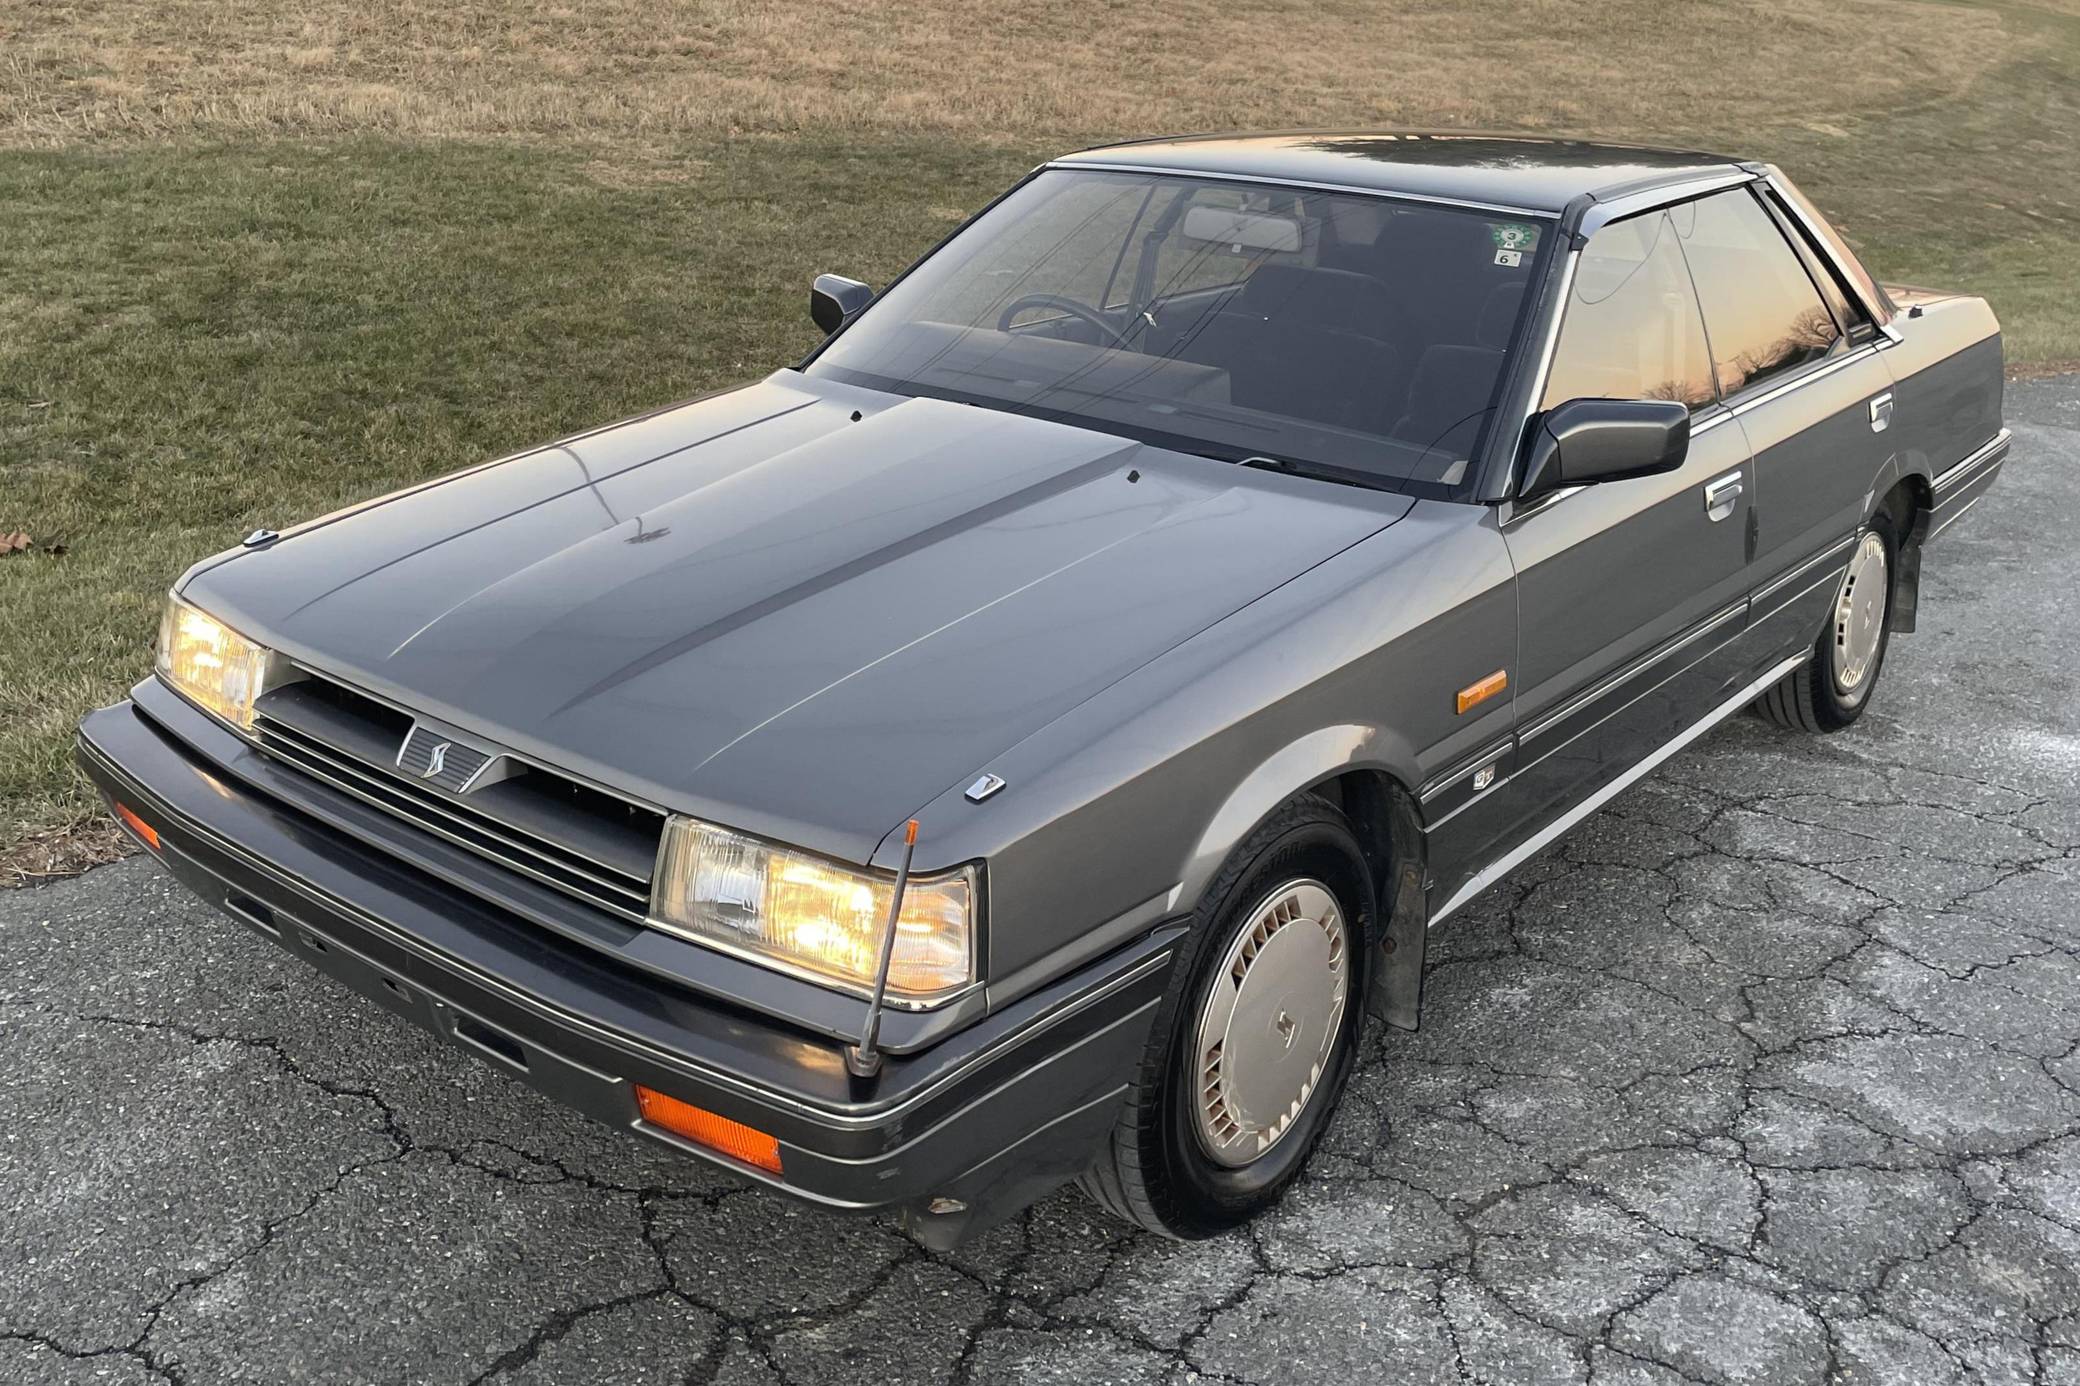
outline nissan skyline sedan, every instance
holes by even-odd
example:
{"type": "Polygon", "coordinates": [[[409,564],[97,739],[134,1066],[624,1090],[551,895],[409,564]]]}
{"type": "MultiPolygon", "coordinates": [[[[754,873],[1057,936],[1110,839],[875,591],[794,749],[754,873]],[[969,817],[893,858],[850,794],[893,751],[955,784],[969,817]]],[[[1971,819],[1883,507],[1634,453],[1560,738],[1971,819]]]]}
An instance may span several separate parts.
{"type": "Polygon", "coordinates": [[[1987,490],[2006,455],[1999,325],[1980,298],[1883,286],[1776,168],[1711,155],[1546,139],[1448,134],[1309,134],[1150,141],[1091,150],[1041,166],[883,290],[825,275],[810,293],[823,344],[762,381],[530,449],[240,546],[194,566],[171,592],[150,677],[80,727],[78,757],[119,818],[181,880],[266,939],[462,1049],[586,1114],[833,1210],[889,1210],[941,1248],[1073,1180],[1120,1217],[1177,1238],[1213,1235],[1265,1209],[1298,1174],[1347,1085],[1364,1017],[1418,1024],[1427,931],[1720,721],[1747,708],[1792,731],[1838,731],[1869,707],[1893,633],[1913,630],[1922,549],[1987,490]]]}

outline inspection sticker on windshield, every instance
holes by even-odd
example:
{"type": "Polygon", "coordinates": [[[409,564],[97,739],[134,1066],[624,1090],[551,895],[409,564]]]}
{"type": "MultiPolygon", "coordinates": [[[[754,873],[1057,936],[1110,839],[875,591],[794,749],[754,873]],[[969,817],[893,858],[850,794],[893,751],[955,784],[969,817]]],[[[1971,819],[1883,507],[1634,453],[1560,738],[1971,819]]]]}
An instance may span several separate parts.
{"type": "Polygon", "coordinates": [[[1489,227],[1495,248],[1494,264],[1515,268],[1521,264],[1523,254],[1536,248],[1538,237],[1537,225],[1522,223],[1490,223],[1489,227]]]}

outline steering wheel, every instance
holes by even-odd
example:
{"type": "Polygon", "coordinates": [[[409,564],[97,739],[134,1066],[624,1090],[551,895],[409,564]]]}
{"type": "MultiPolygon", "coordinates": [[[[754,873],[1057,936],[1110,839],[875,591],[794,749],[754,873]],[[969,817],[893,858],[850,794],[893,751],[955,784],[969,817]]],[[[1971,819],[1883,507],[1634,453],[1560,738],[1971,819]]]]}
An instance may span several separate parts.
{"type": "Polygon", "coordinates": [[[1126,337],[1095,309],[1065,296],[1044,292],[1034,292],[1023,295],[1008,305],[1000,315],[997,326],[1000,331],[1011,331],[1014,320],[1024,311],[1037,307],[1051,308],[1076,318],[1100,331],[1115,347],[1125,349],[1126,337]]]}

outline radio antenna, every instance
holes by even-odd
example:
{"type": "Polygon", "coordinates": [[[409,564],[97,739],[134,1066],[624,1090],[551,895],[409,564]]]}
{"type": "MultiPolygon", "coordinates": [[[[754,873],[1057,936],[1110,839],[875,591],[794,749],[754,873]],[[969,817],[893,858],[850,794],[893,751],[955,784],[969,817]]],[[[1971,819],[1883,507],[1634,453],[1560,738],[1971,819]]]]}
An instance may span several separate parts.
{"type": "Polygon", "coordinates": [[[902,903],[907,886],[919,825],[914,817],[906,824],[903,852],[895,880],[861,1039],[857,1045],[846,1047],[845,1058],[848,1071],[855,1077],[868,1078],[877,1074],[881,1066],[878,1039],[888,977],[891,967],[902,903]]]}

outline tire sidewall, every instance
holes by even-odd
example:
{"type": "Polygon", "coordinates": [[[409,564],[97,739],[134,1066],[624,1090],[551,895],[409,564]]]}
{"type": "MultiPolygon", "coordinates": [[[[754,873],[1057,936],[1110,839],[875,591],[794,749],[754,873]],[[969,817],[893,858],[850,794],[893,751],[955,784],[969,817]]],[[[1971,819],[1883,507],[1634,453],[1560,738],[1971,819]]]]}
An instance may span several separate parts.
{"type": "Polygon", "coordinates": [[[1168,1017],[1168,1049],[1152,1134],[1160,1145],[1157,1167],[1166,1172],[1175,1229],[1183,1235],[1204,1235],[1237,1225],[1273,1201],[1298,1176],[1339,1100],[1355,1062],[1376,943],[1371,878],[1350,830],[1326,816],[1294,825],[1263,848],[1220,897],[1186,962],[1185,982],[1172,993],[1168,1017]],[[1319,880],[1333,895],[1346,920],[1349,988],[1329,1065],[1296,1123],[1260,1159],[1236,1169],[1218,1164],[1199,1145],[1194,1120],[1193,1032],[1211,980],[1234,939],[1274,888],[1294,879],[1319,880]]]}
{"type": "Polygon", "coordinates": [[[1856,719],[1866,707],[1882,674],[1889,649],[1892,619],[1898,584],[1899,538],[1896,525],[1888,512],[1880,509],[1857,533],[1856,542],[1859,547],[1865,534],[1877,534],[1884,547],[1886,592],[1878,645],[1864,678],[1853,694],[1843,694],[1837,687],[1833,654],[1834,612],[1832,607],[1820,636],[1815,659],[1814,700],[1816,713],[1830,726],[1841,727],[1856,719]]]}

